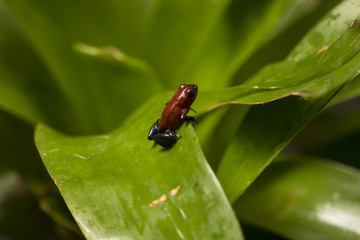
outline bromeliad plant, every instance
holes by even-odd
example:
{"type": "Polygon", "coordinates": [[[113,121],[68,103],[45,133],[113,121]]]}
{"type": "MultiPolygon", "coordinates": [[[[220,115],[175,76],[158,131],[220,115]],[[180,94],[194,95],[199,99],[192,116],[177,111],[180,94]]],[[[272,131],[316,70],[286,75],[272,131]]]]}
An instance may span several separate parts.
{"type": "MultiPolygon", "coordinates": [[[[360,45],[360,2],[356,0],[337,1],[293,0],[232,1],[228,0],[166,1],[90,1],[0,0],[0,98],[3,159],[0,168],[0,210],[10,212],[0,219],[0,236],[11,238],[31,237],[35,239],[64,238],[81,238],[64,230],[78,231],[76,225],[64,215],[59,199],[50,194],[52,188],[47,177],[38,173],[39,158],[33,148],[31,128],[35,126],[35,143],[42,160],[84,236],[90,239],[243,239],[243,231],[248,239],[259,237],[268,238],[268,230],[291,239],[359,239],[360,209],[360,172],[355,168],[315,157],[281,156],[254,182],[264,170],[289,142],[324,109],[359,95],[360,45]],[[164,149],[147,139],[148,132],[179,85],[193,83],[199,86],[198,97],[192,106],[198,113],[200,125],[184,124],[178,133],[183,136],[171,149],[164,149]],[[41,209],[41,214],[25,201],[29,196],[41,209]],[[256,226],[257,231],[248,231],[248,224],[256,226]],[[26,215],[24,222],[14,219],[26,215]],[[51,220],[43,228],[44,219],[51,220]],[[30,127],[17,119],[31,123],[30,127]]],[[[352,130],[358,129],[360,121],[355,121],[352,130]]],[[[311,133],[305,142],[311,143],[311,133]]]]}

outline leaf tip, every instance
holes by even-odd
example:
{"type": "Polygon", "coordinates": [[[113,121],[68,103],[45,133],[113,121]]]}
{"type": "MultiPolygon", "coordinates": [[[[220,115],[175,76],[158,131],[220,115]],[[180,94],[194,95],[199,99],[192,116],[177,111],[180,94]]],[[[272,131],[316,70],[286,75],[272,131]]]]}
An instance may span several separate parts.
{"type": "Polygon", "coordinates": [[[126,57],[126,55],[119,49],[113,46],[96,47],[83,43],[79,42],[75,42],[73,45],[73,49],[77,52],[90,56],[99,57],[105,57],[113,59],[119,61],[123,61],[126,57]]]}

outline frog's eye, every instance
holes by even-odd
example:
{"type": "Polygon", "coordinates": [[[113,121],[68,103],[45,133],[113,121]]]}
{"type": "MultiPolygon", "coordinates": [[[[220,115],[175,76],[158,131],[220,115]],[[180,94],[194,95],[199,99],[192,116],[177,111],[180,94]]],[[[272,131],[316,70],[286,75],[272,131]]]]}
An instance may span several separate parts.
{"type": "Polygon", "coordinates": [[[183,84],[179,86],[179,89],[183,89],[187,86],[184,84],[183,84]]]}
{"type": "Polygon", "coordinates": [[[194,98],[196,94],[195,91],[191,90],[191,91],[188,96],[191,98],[194,98]]]}

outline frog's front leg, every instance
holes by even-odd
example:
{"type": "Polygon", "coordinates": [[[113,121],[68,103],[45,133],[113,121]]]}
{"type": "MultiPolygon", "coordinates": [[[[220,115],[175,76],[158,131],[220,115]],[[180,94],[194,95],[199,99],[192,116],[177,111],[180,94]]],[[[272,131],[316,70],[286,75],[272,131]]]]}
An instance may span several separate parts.
{"type": "Polygon", "coordinates": [[[152,139],[154,140],[160,145],[165,148],[173,146],[177,141],[178,139],[182,137],[183,136],[177,136],[175,132],[176,131],[170,130],[166,130],[166,131],[162,133],[158,133],[154,135],[153,135],[152,139]]]}
{"type": "Polygon", "coordinates": [[[199,123],[193,116],[189,116],[185,115],[189,112],[189,108],[185,109],[182,110],[181,119],[183,121],[188,121],[186,122],[195,121],[198,125],[199,123]]]}

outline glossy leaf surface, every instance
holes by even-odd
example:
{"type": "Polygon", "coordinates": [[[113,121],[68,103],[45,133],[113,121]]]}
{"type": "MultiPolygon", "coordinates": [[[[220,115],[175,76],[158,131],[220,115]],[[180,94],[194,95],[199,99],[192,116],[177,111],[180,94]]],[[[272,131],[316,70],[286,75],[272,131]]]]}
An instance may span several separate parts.
{"type": "Polygon", "coordinates": [[[287,157],[281,157],[279,161],[275,161],[246,192],[236,203],[235,207],[240,219],[276,232],[291,239],[359,239],[360,235],[359,226],[360,222],[359,218],[360,210],[359,204],[360,198],[360,192],[359,188],[360,180],[360,172],[350,167],[330,161],[315,158],[286,156],[287,157]]]}
{"type": "MultiPolygon", "coordinates": [[[[231,81],[233,85],[241,84],[267,64],[283,60],[286,56],[297,43],[321,18],[324,14],[341,1],[337,0],[330,0],[325,2],[303,1],[291,1],[285,13],[281,11],[286,7],[287,2],[281,1],[280,5],[275,1],[270,1],[269,6],[265,0],[261,5],[256,2],[249,2],[245,4],[238,1],[233,2],[233,6],[240,6],[241,9],[232,8],[230,12],[234,13],[234,19],[239,19],[241,23],[246,23],[246,31],[241,31],[240,39],[234,43],[239,45],[239,49],[232,46],[231,43],[223,44],[219,47],[230,45],[232,49],[238,49],[239,59],[233,58],[240,68],[236,70],[237,72],[231,81]],[[262,44],[256,47],[256,51],[251,53],[251,57],[245,58],[250,53],[251,47],[246,46],[255,46],[258,39],[255,37],[261,37],[264,32],[266,37],[262,39],[262,44]],[[270,36],[266,32],[276,16],[281,17],[270,36]],[[240,44],[246,38],[250,35],[247,45],[240,44]],[[235,14],[241,11],[242,8],[247,13],[242,15],[235,14]],[[254,3],[255,8],[250,10],[246,9],[254,3]],[[250,17],[251,13],[254,13],[254,17],[250,17]],[[264,6],[269,7],[262,11],[264,6]],[[243,16],[246,20],[240,19],[243,16]],[[262,22],[264,18],[266,23],[262,22]]],[[[233,137],[242,121],[243,117],[251,106],[238,105],[234,105],[229,108],[222,107],[217,110],[212,112],[201,119],[201,124],[195,128],[200,139],[203,150],[211,166],[216,169],[227,146],[233,137]]],[[[223,100],[227,99],[231,99],[231,91],[224,90],[220,90],[223,83],[222,79],[226,82],[225,75],[225,71],[221,71],[220,75],[212,85],[220,91],[216,91],[206,88],[200,92],[201,96],[199,100],[205,97],[206,103],[212,101],[218,97],[219,92],[224,91],[223,100]],[[209,98],[204,96],[211,93],[215,94],[209,98]],[[230,93],[230,97],[225,95],[230,93]]],[[[211,68],[203,68],[212,76],[207,76],[203,82],[209,83],[215,75],[213,70],[217,68],[213,63],[211,68]]],[[[215,59],[219,60],[220,55],[216,53],[219,46],[214,46],[211,51],[207,51],[208,54],[213,54],[215,59]]],[[[257,89],[250,89],[254,86],[248,85],[250,94],[254,94],[257,89]]],[[[259,90],[259,95],[265,94],[266,89],[259,90]]],[[[211,57],[207,56],[204,64],[211,60],[211,57]]],[[[230,70],[235,64],[229,64],[227,66],[230,70]]],[[[221,63],[226,62],[221,59],[221,63]]],[[[215,38],[212,38],[215,43],[215,38]]]]}
{"type": "MultiPolygon", "coordinates": [[[[298,62],[288,59],[284,62],[274,66],[274,75],[277,76],[281,75],[278,67],[287,64],[286,62],[291,62],[301,66],[298,70],[288,76],[285,74],[280,79],[289,79],[289,83],[293,83],[293,76],[296,80],[294,84],[301,79],[301,69],[305,70],[304,75],[304,79],[314,77],[318,77],[318,74],[329,74],[333,79],[333,85],[322,93],[314,91],[316,98],[311,101],[304,101],[293,98],[289,98],[276,101],[272,103],[253,107],[247,115],[237,132],[237,136],[229,146],[220,164],[217,174],[230,200],[234,202],[280,151],[296,134],[320,112],[327,103],[342,86],[359,74],[359,66],[360,66],[359,43],[360,25],[358,20],[354,21],[356,17],[347,15],[348,23],[348,30],[343,29],[344,33],[334,44],[333,55],[328,55],[328,59],[337,56],[342,58],[341,50],[344,46],[344,54],[348,53],[350,57],[340,65],[328,65],[316,72],[313,71],[316,64],[313,59],[320,56],[316,52],[311,56],[304,58],[298,62]],[[351,48],[356,49],[354,54],[351,48]],[[309,65],[305,64],[307,58],[309,65]],[[325,73],[330,70],[332,73],[325,73]],[[342,46],[341,42],[346,43],[342,46]]],[[[352,6],[345,1],[336,8],[343,8],[344,5],[354,8],[360,8],[359,2],[352,2],[352,6]]],[[[264,73],[271,73],[271,65],[263,71],[259,73],[259,77],[264,73]]],[[[255,76],[255,82],[259,82],[262,78],[255,76]]],[[[323,19],[332,18],[331,13],[323,19]]],[[[325,60],[327,51],[320,61],[325,60]]],[[[327,35],[326,31],[321,34],[327,35]]],[[[270,77],[268,74],[265,80],[270,77]]]]}
{"type": "Polygon", "coordinates": [[[162,97],[156,97],[149,101],[132,115],[122,127],[111,133],[104,135],[85,137],[68,137],[41,126],[36,130],[36,142],[46,167],[60,190],[68,206],[86,237],[90,239],[109,238],[184,239],[242,239],[241,231],[232,209],[223,192],[217,180],[209,167],[202,153],[191,125],[185,126],[178,133],[184,135],[173,148],[166,150],[146,139],[150,127],[160,114],[166,100],[162,97]]]}
{"type": "MultiPolygon", "coordinates": [[[[350,66],[344,66],[355,57],[360,50],[360,42],[358,38],[360,31],[360,20],[355,20],[349,28],[338,39],[325,49],[320,49],[320,51],[299,61],[288,60],[266,67],[253,77],[246,81],[246,84],[241,85],[221,90],[209,91],[201,94],[200,100],[195,103],[201,111],[205,111],[220,105],[229,104],[261,104],[291,95],[298,96],[306,100],[312,100],[320,97],[333,90],[334,85],[333,72],[342,67],[349,68],[352,74],[348,81],[355,77],[358,73],[350,66]]],[[[338,81],[337,85],[345,83],[343,81],[338,81]]]]}
{"type": "MultiPolygon", "coordinates": [[[[252,183],[288,142],[326,107],[358,95],[360,64],[359,44],[360,40],[359,21],[353,22],[360,12],[359,0],[330,0],[326,1],[272,0],[239,1],[235,0],[177,0],[167,1],[147,0],[59,1],[37,0],[0,0],[0,108],[32,124],[24,128],[11,118],[0,118],[2,160],[0,170],[16,170],[22,177],[45,182],[38,185],[30,183],[36,193],[34,201],[51,224],[56,224],[56,230],[65,229],[76,232],[75,224],[66,214],[53,196],[54,188],[34,153],[32,125],[43,123],[36,131],[36,140],[45,164],[82,230],[89,239],[119,238],[172,239],[242,239],[241,231],[230,206],[252,183]],[[184,125],[177,134],[184,135],[173,148],[165,151],[146,139],[149,128],[160,115],[170,95],[150,100],[156,94],[175,90],[182,82],[199,84],[199,94],[193,106],[200,123],[195,129],[200,138],[206,159],[202,153],[192,127],[184,125]],[[105,132],[109,134],[83,137],[71,137],[64,134],[96,134],[105,132]],[[221,187],[211,170],[217,172],[221,187]],[[329,11],[337,2],[342,2],[339,6],[329,11]],[[142,103],[147,104],[135,111],[142,103]]],[[[337,127],[330,138],[328,134],[318,138],[306,137],[321,141],[328,148],[336,149],[346,159],[349,153],[356,159],[356,150],[343,152],[359,142],[350,137],[340,144],[335,140],[344,133],[352,133],[358,129],[357,114],[351,114],[352,119],[338,120],[348,128],[337,127]],[[331,138],[333,145],[326,144],[331,138]]],[[[56,237],[68,239],[62,232],[56,237]]]]}

